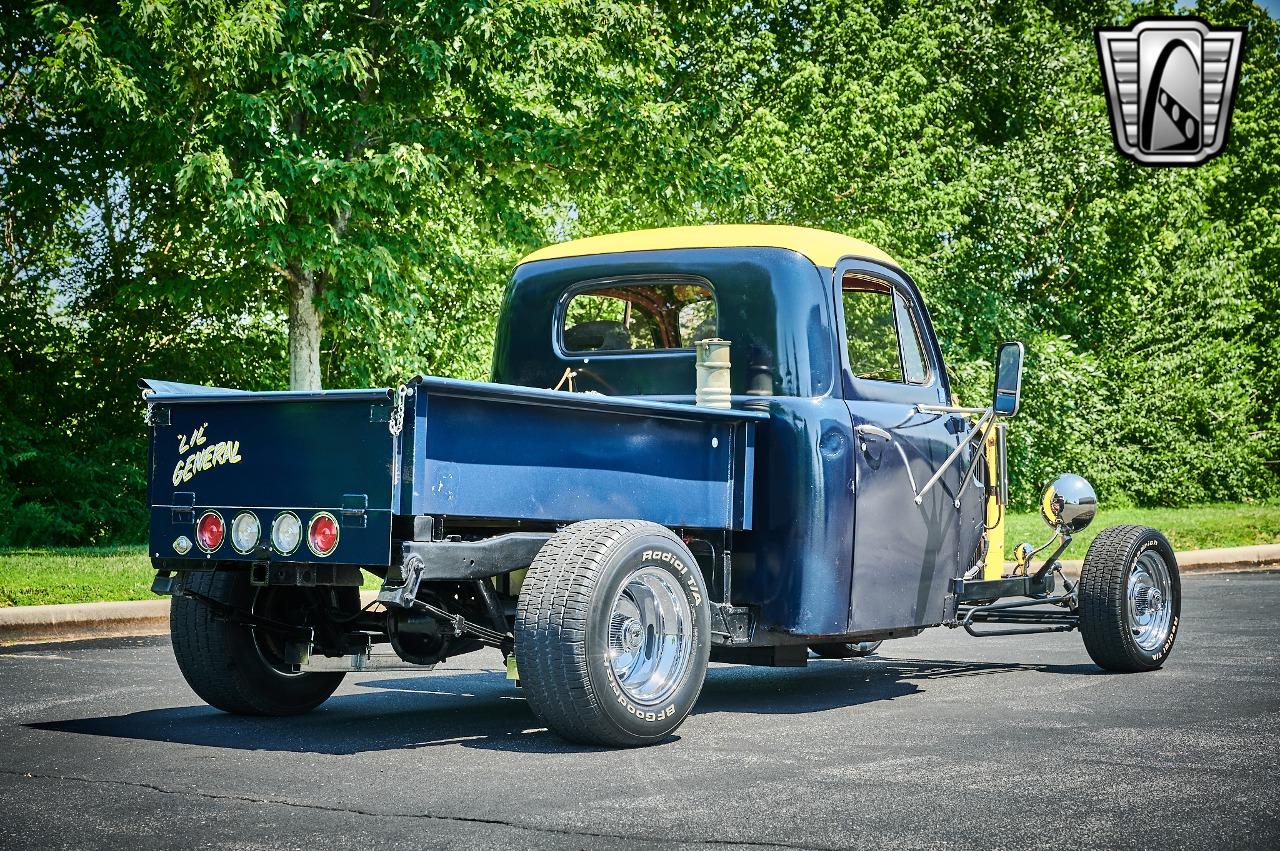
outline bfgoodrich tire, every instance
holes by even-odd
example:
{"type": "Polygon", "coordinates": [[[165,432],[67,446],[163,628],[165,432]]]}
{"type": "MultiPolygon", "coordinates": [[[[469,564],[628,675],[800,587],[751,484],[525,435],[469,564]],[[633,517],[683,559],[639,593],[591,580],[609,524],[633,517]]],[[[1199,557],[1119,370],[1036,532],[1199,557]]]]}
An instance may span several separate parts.
{"type": "Polygon", "coordinates": [[[1157,669],[1165,662],[1174,645],[1180,623],[1180,577],[1172,548],[1162,534],[1148,527],[1127,525],[1106,528],[1093,540],[1083,562],[1079,590],[1080,628],[1087,651],[1095,663],[1108,671],[1137,672],[1157,669]]]}
{"type": "Polygon", "coordinates": [[[591,745],[636,746],[660,742],[685,720],[701,692],[709,657],[709,607],[705,582],[695,559],[680,539],[661,525],[639,521],[598,520],[572,524],[547,542],[531,566],[521,589],[515,626],[517,664],[531,709],[551,730],[571,741],[591,745]]]}
{"type": "MultiPolygon", "coordinates": [[[[186,596],[174,597],[171,603],[171,636],[175,657],[182,674],[195,693],[209,705],[229,713],[262,716],[282,716],[306,713],[330,697],[344,678],[344,673],[291,672],[285,661],[281,636],[228,621],[217,608],[226,607],[262,614],[285,623],[304,625],[318,616],[313,607],[316,598],[306,599],[303,589],[278,587],[257,588],[250,584],[247,569],[190,572],[185,583],[186,589],[213,601],[213,605],[201,599],[186,596]]],[[[331,607],[352,613],[360,607],[357,588],[315,588],[314,593],[331,607]]]]}

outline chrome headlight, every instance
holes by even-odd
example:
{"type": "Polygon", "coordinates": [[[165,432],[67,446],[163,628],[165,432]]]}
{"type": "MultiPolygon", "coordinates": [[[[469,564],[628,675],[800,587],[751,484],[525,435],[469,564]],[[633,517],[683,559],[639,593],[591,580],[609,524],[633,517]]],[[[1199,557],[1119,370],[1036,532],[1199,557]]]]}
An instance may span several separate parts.
{"type": "Polygon", "coordinates": [[[1055,479],[1045,490],[1040,503],[1042,517],[1048,525],[1055,529],[1068,534],[1080,531],[1087,527],[1094,518],[1097,510],[1097,500],[1094,490],[1088,481],[1078,475],[1064,474],[1055,479]]]}

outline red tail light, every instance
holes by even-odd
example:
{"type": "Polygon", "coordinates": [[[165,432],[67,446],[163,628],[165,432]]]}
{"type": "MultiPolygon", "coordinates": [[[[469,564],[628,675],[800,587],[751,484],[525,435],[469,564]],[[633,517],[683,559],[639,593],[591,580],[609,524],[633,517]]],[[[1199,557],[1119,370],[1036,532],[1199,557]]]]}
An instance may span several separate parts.
{"type": "Polygon", "coordinates": [[[223,519],[217,511],[206,511],[198,520],[196,526],[196,536],[197,542],[201,549],[207,552],[212,552],[218,549],[223,542],[225,531],[225,525],[223,519]]]}
{"type": "Polygon", "coordinates": [[[319,512],[311,520],[308,532],[308,541],[309,547],[313,554],[321,557],[330,555],[336,547],[339,537],[339,526],[335,517],[327,512],[319,512]]]}

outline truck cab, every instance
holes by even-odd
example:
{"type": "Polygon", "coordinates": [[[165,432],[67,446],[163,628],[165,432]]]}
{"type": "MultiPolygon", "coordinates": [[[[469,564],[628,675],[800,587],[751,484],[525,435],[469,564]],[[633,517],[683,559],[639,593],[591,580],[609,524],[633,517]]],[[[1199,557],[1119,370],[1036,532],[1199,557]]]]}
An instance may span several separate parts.
{"type": "Polygon", "coordinates": [[[859,240],[802,228],[741,226],[681,228],[561,243],[531,255],[517,267],[504,300],[495,346],[493,381],[523,386],[552,387],[569,371],[576,391],[694,404],[695,342],[714,336],[730,342],[732,406],[769,414],[756,431],[752,529],[734,535],[732,557],[734,599],[759,610],[759,627],[795,636],[895,634],[943,622],[948,583],[981,558],[983,489],[958,490],[963,470],[954,465],[918,507],[912,482],[925,483],[975,426],[971,415],[918,412],[916,405],[946,406],[952,392],[924,301],[908,275],[884,252],[859,240]]]}
{"type": "Polygon", "coordinates": [[[810,652],[843,658],[871,652],[879,643],[943,624],[980,635],[1080,629],[1093,660],[1116,671],[1160,667],[1176,636],[1180,592],[1173,552],[1156,530],[1122,526],[1099,535],[1078,584],[1063,577],[1056,560],[1097,508],[1086,481],[1066,475],[1047,487],[1041,509],[1054,536],[1039,550],[1026,544],[1012,569],[1003,562],[1003,519],[1008,496],[1003,422],[1018,410],[1023,356],[1020,343],[1000,346],[990,405],[958,407],[923,297],[900,263],[860,239],[800,227],[746,225],[675,228],[589,238],[546,247],[518,263],[503,298],[489,383],[417,375],[396,388],[308,393],[254,393],[145,380],[151,436],[151,547],[158,593],[171,594],[174,653],[189,684],[214,707],[247,714],[292,714],[318,706],[350,671],[428,667],[459,654],[495,648],[543,723],[574,741],[625,746],[663,741],[693,708],[710,661],[791,666],[807,664],[810,652]],[[376,576],[377,600],[361,606],[357,590],[376,576]],[[1031,559],[1056,544],[1037,568],[1031,559]]]}

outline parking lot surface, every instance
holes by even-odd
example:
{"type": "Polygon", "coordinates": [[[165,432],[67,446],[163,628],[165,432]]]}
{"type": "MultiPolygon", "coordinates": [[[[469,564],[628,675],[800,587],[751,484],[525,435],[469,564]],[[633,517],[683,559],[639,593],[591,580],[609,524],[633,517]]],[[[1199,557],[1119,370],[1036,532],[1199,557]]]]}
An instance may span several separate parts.
{"type": "Polygon", "coordinates": [[[812,660],[806,670],[713,666],[695,713],[667,744],[616,752],[570,746],[540,727],[517,690],[505,680],[496,651],[461,658],[426,674],[356,674],[317,712],[295,719],[249,719],[224,715],[201,704],[182,681],[166,639],[126,639],[0,648],[0,847],[460,848],[746,847],[773,848],[1280,847],[1280,574],[1238,574],[1186,578],[1182,630],[1168,666],[1152,674],[1108,675],[1090,664],[1077,633],[979,640],[943,628],[884,645],[877,658],[843,661],[812,660]]]}

